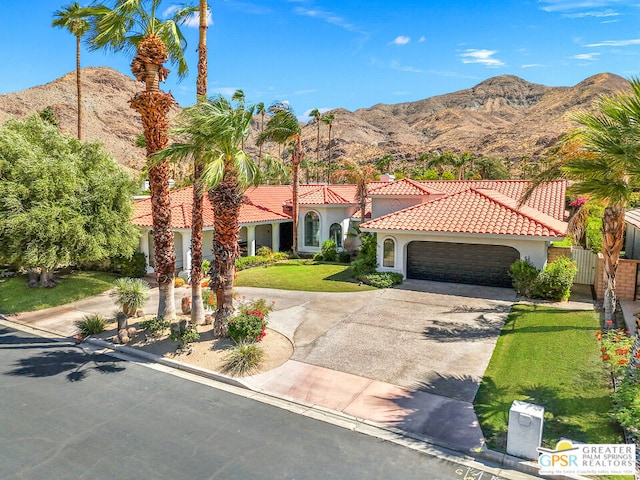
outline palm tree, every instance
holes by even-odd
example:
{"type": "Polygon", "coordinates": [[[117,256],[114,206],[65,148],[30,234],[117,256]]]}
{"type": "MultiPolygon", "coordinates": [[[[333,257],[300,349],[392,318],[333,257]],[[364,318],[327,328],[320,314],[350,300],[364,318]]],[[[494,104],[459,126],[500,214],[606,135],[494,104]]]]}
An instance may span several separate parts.
{"type": "Polygon", "coordinates": [[[55,20],[52,22],[52,26],[68,29],[70,33],[76,37],[76,76],[77,98],[77,136],[80,141],[82,138],[82,99],[81,76],[81,37],[86,34],[90,27],[89,22],[82,15],[82,9],[77,1],[62,8],[54,13],[55,20]]]}
{"type": "Polygon", "coordinates": [[[344,181],[356,184],[357,188],[356,189],[355,199],[359,202],[361,214],[361,223],[365,223],[365,218],[366,200],[368,196],[368,184],[374,180],[376,175],[376,170],[374,166],[368,163],[366,164],[359,164],[355,162],[346,162],[343,169],[337,170],[334,174],[334,181],[344,181]]]}
{"type": "Polygon", "coordinates": [[[293,227],[293,236],[292,249],[294,254],[297,254],[298,248],[298,213],[299,167],[305,155],[304,149],[302,145],[302,128],[289,104],[281,103],[272,104],[269,109],[273,114],[265,129],[259,136],[257,142],[259,146],[266,141],[272,141],[282,145],[288,145],[292,147],[292,152],[291,161],[293,178],[292,193],[292,199],[293,207],[292,211],[293,227]]]}
{"type": "Polygon", "coordinates": [[[217,303],[213,332],[216,337],[225,336],[227,331],[227,321],[233,310],[232,298],[235,269],[235,261],[239,255],[237,239],[239,228],[239,215],[244,190],[258,179],[256,165],[242,149],[242,144],[249,135],[253,108],[246,108],[243,102],[232,103],[228,100],[220,96],[184,109],[178,120],[177,127],[171,130],[186,141],[179,143],[174,143],[157,154],[158,159],[163,160],[170,159],[178,161],[190,158],[199,159],[204,166],[202,178],[209,188],[208,195],[214,211],[214,233],[213,248],[214,258],[211,269],[211,287],[216,295],[217,303]]]}
{"type": "Polygon", "coordinates": [[[175,319],[174,283],[175,265],[174,239],[171,224],[171,213],[169,193],[169,166],[167,161],[157,162],[151,160],[153,155],[168,144],[168,111],[176,103],[172,95],[161,91],[158,84],[167,78],[169,71],[163,64],[168,61],[178,66],[178,74],[181,79],[187,74],[188,68],[183,54],[186,47],[186,42],[179,28],[198,9],[190,6],[183,7],[173,13],[171,17],[163,21],[156,16],[161,0],[114,0],[112,8],[101,4],[83,9],[83,16],[88,19],[91,25],[88,42],[92,49],[105,49],[117,52],[136,52],[131,64],[132,73],[137,80],[145,83],[145,91],[136,93],[130,102],[131,107],[141,115],[149,168],[155,255],[154,263],[159,289],[158,316],[170,320],[175,319]]]}
{"type": "Polygon", "coordinates": [[[328,153],[329,159],[328,157],[327,178],[327,182],[331,181],[330,180],[331,172],[332,154],[332,150],[331,137],[333,123],[335,119],[335,115],[330,113],[324,114],[321,120],[329,127],[328,138],[328,153]]]}
{"type": "Polygon", "coordinates": [[[557,178],[566,178],[573,181],[569,192],[578,195],[584,195],[604,203],[605,207],[602,223],[604,268],[607,279],[604,303],[606,322],[612,322],[616,306],[615,283],[619,256],[622,249],[625,229],[625,208],[633,193],[640,188],[640,79],[632,79],[632,94],[623,94],[613,97],[604,97],[597,101],[595,112],[584,112],[571,116],[582,126],[565,136],[557,151],[553,162],[546,170],[538,174],[521,200],[523,204],[538,184],[557,178]]]}
{"type": "MultiPolygon", "coordinates": [[[[266,111],[265,110],[265,106],[264,102],[259,102],[259,103],[255,105],[255,110],[256,114],[260,114],[261,115],[261,119],[260,132],[262,133],[264,130],[264,124],[266,111]]],[[[259,147],[258,159],[257,163],[260,168],[262,157],[262,144],[260,144],[259,147]]]]}
{"type": "Polygon", "coordinates": [[[316,182],[319,182],[319,167],[320,163],[319,156],[320,148],[319,150],[320,138],[320,121],[322,117],[320,110],[316,108],[311,111],[309,115],[316,119],[317,132],[316,155],[316,182]]]}
{"type": "MultiPolygon", "coordinates": [[[[202,251],[204,186],[202,180],[203,165],[201,157],[193,156],[193,192],[191,246],[191,268],[190,272],[191,290],[191,323],[196,324],[205,324],[205,315],[202,294],[202,284],[203,274],[202,267],[203,255],[202,251]]],[[[196,91],[197,101],[202,102],[206,101],[208,80],[207,72],[208,68],[207,47],[206,43],[207,31],[208,6],[206,0],[199,0],[199,31],[198,54],[198,72],[196,82],[196,91]]]]}

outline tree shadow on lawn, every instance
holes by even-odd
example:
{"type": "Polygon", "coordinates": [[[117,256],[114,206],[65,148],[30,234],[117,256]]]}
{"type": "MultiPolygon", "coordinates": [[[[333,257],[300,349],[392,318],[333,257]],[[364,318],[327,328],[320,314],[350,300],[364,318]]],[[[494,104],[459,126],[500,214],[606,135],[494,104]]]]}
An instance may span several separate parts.
{"type": "MultiPolygon", "coordinates": [[[[92,372],[97,372],[102,374],[117,373],[125,370],[124,366],[117,365],[124,361],[105,354],[86,353],[77,347],[62,349],[58,344],[58,349],[54,351],[45,351],[27,358],[20,359],[14,364],[15,368],[5,373],[5,375],[16,376],[24,376],[34,378],[41,378],[55,376],[66,372],[66,379],[70,382],[75,382],[83,380],[92,372]]],[[[42,348],[38,344],[32,348],[42,348]]]]}

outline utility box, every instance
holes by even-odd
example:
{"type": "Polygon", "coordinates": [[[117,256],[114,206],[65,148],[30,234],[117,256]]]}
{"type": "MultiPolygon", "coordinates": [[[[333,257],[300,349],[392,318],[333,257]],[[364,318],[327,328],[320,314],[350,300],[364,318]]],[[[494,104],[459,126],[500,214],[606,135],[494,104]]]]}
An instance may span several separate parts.
{"type": "Polygon", "coordinates": [[[543,427],[544,408],[540,406],[515,400],[513,402],[509,412],[509,418],[507,436],[507,453],[514,456],[533,460],[537,460],[539,455],[537,449],[541,446],[543,427]]]}

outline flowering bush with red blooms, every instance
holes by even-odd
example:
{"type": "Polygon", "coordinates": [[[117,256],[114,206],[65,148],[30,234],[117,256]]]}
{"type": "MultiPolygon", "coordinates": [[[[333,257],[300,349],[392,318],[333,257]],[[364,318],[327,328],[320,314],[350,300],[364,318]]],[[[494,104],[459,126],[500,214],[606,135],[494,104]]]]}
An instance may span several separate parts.
{"type": "Polygon", "coordinates": [[[239,313],[230,319],[228,325],[228,332],[230,337],[237,343],[250,343],[262,341],[266,334],[267,318],[269,313],[273,310],[275,302],[268,303],[265,299],[258,299],[247,302],[244,297],[238,306],[239,313]]]}
{"type": "Polygon", "coordinates": [[[605,331],[599,331],[595,334],[600,345],[600,351],[602,355],[602,359],[607,365],[612,375],[616,378],[623,376],[630,359],[630,350],[632,346],[634,338],[630,336],[629,330],[610,329],[605,331]]]}
{"type": "Polygon", "coordinates": [[[588,199],[584,197],[580,196],[577,196],[574,200],[569,203],[569,206],[574,207],[579,207],[585,204],[586,203],[588,199]]]}

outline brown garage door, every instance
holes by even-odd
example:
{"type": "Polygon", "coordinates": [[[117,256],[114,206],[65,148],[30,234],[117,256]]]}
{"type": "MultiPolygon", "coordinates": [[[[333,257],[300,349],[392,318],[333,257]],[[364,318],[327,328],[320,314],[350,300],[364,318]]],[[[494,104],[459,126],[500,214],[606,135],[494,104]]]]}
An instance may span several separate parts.
{"type": "Polygon", "coordinates": [[[415,241],[408,244],[407,255],[407,274],[408,278],[448,282],[507,287],[511,287],[512,283],[509,274],[509,266],[520,257],[519,253],[515,248],[503,246],[438,242],[425,242],[415,241]]]}

